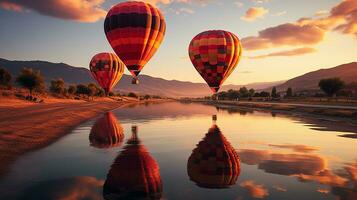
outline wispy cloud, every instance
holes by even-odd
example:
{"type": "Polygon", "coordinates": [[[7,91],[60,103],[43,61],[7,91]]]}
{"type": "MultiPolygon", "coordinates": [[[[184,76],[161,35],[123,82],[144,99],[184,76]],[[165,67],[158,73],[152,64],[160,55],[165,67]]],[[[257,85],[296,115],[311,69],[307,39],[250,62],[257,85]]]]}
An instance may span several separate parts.
{"type": "MultiPolygon", "coordinates": [[[[298,48],[290,50],[280,51],[272,53],[256,56],[251,56],[247,58],[254,59],[261,59],[269,57],[286,56],[294,56],[307,54],[317,52],[317,50],[313,48],[309,47],[304,47],[302,48],[298,48]]],[[[298,148],[297,146],[296,148],[298,148]]]]}
{"type": "Polygon", "coordinates": [[[283,11],[275,13],[274,12],[273,16],[281,16],[287,14],[287,11],[283,11]]]}

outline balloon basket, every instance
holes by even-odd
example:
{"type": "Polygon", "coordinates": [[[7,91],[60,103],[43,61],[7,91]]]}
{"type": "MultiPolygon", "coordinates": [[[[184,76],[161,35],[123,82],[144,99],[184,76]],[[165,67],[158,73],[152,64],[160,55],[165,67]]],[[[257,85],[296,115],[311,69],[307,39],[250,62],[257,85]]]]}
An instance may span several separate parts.
{"type": "Polygon", "coordinates": [[[139,80],[137,78],[133,78],[131,83],[134,85],[138,85],[139,84],[139,80]]]}

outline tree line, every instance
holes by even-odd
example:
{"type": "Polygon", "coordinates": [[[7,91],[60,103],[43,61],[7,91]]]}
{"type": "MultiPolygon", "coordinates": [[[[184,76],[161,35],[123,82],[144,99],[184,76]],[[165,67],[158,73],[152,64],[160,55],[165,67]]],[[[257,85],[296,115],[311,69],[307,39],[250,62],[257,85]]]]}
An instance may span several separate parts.
{"type": "MultiPolygon", "coordinates": [[[[84,84],[72,84],[67,86],[62,78],[51,80],[48,90],[54,95],[67,97],[75,95],[83,97],[92,98],[96,96],[101,97],[105,96],[105,91],[94,83],[84,84]]],[[[27,89],[29,92],[29,97],[33,98],[32,97],[34,92],[42,93],[46,90],[44,77],[41,74],[39,70],[35,70],[31,68],[23,68],[17,76],[14,81],[18,85],[23,88],[27,89]]],[[[0,86],[3,88],[12,89],[12,82],[13,78],[10,72],[4,68],[0,68],[0,86]]],[[[146,95],[142,97],[130,91],[127,96],[129,97],[146,99],[153,98],[162,98],[158,96],[154,96],[146,95]]],[[[115,94],[111,92],[107,95],[112,96],[122,96],[119,94],[115,94]]]]}
{"type": "MultiPolygon", "coordinates": [[[[248,90],[246,87],[242,87],[238,90],[231,89],[227,91],[223,91],[213,95],[205,97],[207,99],[230,100],[248,99],[259,98],[264,98],[264,99],[268,98],[274,100],[274,99],[287,98],[297,97],[301,96],[301,93],[295,93],[292,87],[287,87],[286,91],[282,91],[278,92],[276,87],[273,87],[270,92],[264,91],[257,92],[252,88],[248,90]]],[[[325,94],[316,93],[312,96],[317,96],[322,97],[320,96],[334,97],[338,96],[345,97],[351,97],[356,95],[357,89],[357,83],[353,83],[347,84],[339,78],[333,77],[335,78],[331,78],[321,79],[318,84],[320,90],[325,94]]]]}

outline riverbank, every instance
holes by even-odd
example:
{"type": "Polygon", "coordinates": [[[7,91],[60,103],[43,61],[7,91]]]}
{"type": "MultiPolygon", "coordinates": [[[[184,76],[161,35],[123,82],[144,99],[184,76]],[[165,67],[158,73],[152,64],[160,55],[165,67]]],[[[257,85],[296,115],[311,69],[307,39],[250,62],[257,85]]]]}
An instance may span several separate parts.
{"type": "Polygon", "coordinates": [[[47,103],[34,103],[27,101],[14,98],[3,98],[0,98],[0,153],[0,175],[4,174],[12,162],[18,157],[26,153],[46,146],[50,144],[66,134],[72,129],[78,125],[102,113],[130,104],[140,103],[139,100],[127,98],[120,101],[109,98],[98,98],[92,101],[64,99],[50,98],[45,101],[47,103]]]}
{"type": "Polygon", "coordinates": [[[227,106],[249,108],[256,109],[277,111],[288,112],[295,112],[311,114],[327,116],[332,117],[342,117],[357,120],[357,106],[347,105],[335,105],[337,104],[330,105],[326,104],[320,105],[321,104],[298,103],[293,103],[265,102],[243,101],[232,101],[220,100],[216,101],[206,100],[186,100],[184,101],[192,102],[201,103],[219,106],[227,106]]]}

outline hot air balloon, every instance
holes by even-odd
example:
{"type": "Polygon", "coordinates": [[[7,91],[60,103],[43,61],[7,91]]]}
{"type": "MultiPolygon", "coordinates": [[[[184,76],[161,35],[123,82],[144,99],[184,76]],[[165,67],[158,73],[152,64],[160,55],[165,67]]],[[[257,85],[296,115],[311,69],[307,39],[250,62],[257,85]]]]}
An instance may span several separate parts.
{"type": "Polygon", "coordinates": [[[138,82],[137,76],[158,49],[164,37],[166,29],[166,24],[163,16],[159,10],[150,4],[142,2],[130,1],[119,3],[110,9],[106,17],[104,24],[105,33],[108,40],[115,52],[125,64],[133,77],[133,84],[137,84],[138,82]]]}
{"type": "Polygon", "coordinates": [[[239,157],[237,153],[221,132],[217,125],[213,124],[211,128],[208,131],[203,140],[198,143],[197,146],[193,151],[188,160],[187,167],[187,171],[191,181],[195,182],[199,186],[205,188],[226,188],[231,186],[235,184],[239,176],[240,172],[240,161],[239,157]]]}
{"type": "Polygon", "coordinates": [[[221,30],[209,30],[201,33],[195,36],[192,40],[189,46],[189,56],[193,65],[206,82],[213,92],[213,93],[217,93],[223,83],[228,77],[232,72],[238,63],[241,56],[242,49],[241,44],[237,36],[227,31],[221,30]]]}
{"type": "Polygon", "coordinates": [[[103,195],[106,200],[117,199],[161,199],[162,195],[162,183],[158,164],[145,147],[140,141],[137,136],[137,130],[134,126],[132,136],[128,141],[122,152],[118,156],[113,163],[105,181],[103,191],[103,195]]]}
{"type": "Polygon", "coordinates": [[[122,145],[124,137],[124,133],[123,129],[114,115],[110,112],[103,114],[105,115],[98,119],[92,127],[89,135],[90,145],[99,148],[104,148],[117,147],[122,145]]]}
{"type": "Polygon", "coordinates": [[[111,53],[99,53],[94,56],[90,62],[89,68],[93,77],[104,90],[106,95],[108,95],[108,94],[121,78],[124,72],[124,64],[115,54],[111,53]]]}

